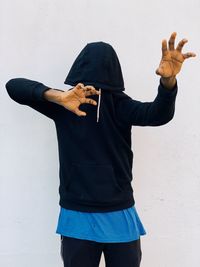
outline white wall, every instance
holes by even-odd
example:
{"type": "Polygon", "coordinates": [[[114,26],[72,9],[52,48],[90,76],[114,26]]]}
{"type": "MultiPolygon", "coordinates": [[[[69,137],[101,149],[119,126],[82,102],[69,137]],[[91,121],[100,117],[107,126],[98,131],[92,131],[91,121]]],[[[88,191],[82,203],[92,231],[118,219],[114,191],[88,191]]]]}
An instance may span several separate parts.
{"type": "MultiPolygon", "coordinates": [[[[88,0],[33,0],[0,0],[0,130],[0,217],[0,266],[7,267],[63,266],[59,254],[60,238],[55,232],[59,210],[58,199],[58,159],[56,135],[53,122],[30,108],[16,104],[8,97],[4,85],[12,77],[24,77],[37,80],[55,88],[65,88],[63,82],[71,64],[86,43],[100,40],[111,43],[118,53],[122,65],[127,93],[135,99],[146,101],[153,100],[156,94],[159,78],[155,73],[161,54],[161,40],[170,36],[171,32],[178,31],[177,39],[187,37],[189,41],[184,50],[196,52],[200,56],[200,39],[199,35],[200,21],[200,2],[196,0],[185,1],[171,0],[165,2],[157,0],[148,1],[88,0]]],[[[142,238],[143,259],[141,267],[198,267],[200,260],[199,250],[200,234],[200,127],[199,123],[200,107],[200,93],[199,56],[184,63],[182,72],[178,77],[179,90],[176,105],[176,112],[173,121],[163,127],[149,128],[136,127],[133,129],[134,169],[135,178],[133,182],[137,209],[148,234],[142,238]]],[[[101,263],[104,267],[103,256],[101,263]]]]}

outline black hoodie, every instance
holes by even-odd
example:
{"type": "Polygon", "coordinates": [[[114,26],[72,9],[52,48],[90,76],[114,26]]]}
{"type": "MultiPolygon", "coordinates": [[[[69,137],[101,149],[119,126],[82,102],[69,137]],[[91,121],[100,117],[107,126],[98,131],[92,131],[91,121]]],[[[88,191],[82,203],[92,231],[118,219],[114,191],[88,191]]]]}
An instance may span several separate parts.
{"type": "Polygon", "coordinates": [[[122,91],[125,91],[122,73],[118,58],[112,46],[103,42],[88,43],[78,56],[73,64],[65,81],[65,83],[73,86],[80,82],[86,85],[92,85],[97,89],[101,89],[101,95],[89,96],[98,102],[98,106],[87,104],[80,105],[80,109],[86,112],[88,116],[80,117],[59,105],[44,99],[43,95],[44,91],[49,89],[50,87],[38,82],[22,78],[15,78],[7,82],[6,86],[8,93],[12,99],[21,104],[27,105],[40,112],[53,120],[56,126],[58,143],[60,167],[59,172],[60,180],[59,191],[60,199],[59,203],[63,208],[88,212],[104,212],[125,209],[135,204],[131,182],[132,180],[132,171],[133,153],[131,147],[131,134],[132,126],[157,126],[165,124],[173,118],[175,107],[175,101],[177,93],[177,83],[172,90],[164,88],[161,82],[158,87],[158,93],[153,102],[146,102],[136,101],[122,91]]]}

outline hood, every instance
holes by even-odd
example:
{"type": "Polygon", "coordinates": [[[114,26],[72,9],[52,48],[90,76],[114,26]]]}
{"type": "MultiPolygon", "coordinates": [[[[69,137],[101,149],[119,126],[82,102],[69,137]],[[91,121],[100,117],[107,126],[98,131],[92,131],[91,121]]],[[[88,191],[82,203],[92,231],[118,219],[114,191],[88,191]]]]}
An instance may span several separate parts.
{"type": "Polygon", "coordinates": [[[97,123],[99,119],[99,114],[101,95],[104,90],[113,92],[120,91],[125,91],[123,77],[119,60],[117,55],[115,51],[111,45],[107,43],[103,42],[92,42],[94,43],[89,43],[84,47],[75,60],[66,78],[64,83],[70,85],[74,86],[79,83],[83,83],[85,85],[90,85],[94,86],[98,91],[98,89],[102,92],[99,96],[97,110],[97,123]]]}

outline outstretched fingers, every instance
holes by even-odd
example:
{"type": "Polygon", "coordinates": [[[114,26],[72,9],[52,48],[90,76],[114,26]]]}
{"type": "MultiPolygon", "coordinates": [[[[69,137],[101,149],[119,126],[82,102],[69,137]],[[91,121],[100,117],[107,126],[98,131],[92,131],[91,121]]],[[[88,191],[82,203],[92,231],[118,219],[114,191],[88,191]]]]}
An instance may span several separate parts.
{"type": "Polygon", "coordinates": [[[164,40],[162,40],[162,55],[163,57],[167,55],[167,42],[164,38],[164,40]]]}
{"type": "Polygon", "coordinates": [[[175,39],[177,34],[175,33],[177,32],[173,32],[170,37],[169,42],[168,40],[169,50],[174,50],[175,39]]]}
{"type": "Polygon", "coordinates": [[[183,54],[184,59],[190,58],[191,57],[195,57],[196,55],[196,54],[192,52],[188,52],[188,53],[183,54]]]}
{"type": "MultiPolygon", "coordinates": [[[[81,105],[82,104],[86,103],[94,105],[97,105],[97,102],[92,99],[87,98],[84,98],[80,99],[80,101],[81,105]]],[[[86,112],[81,111],[78,107],[74,110],[74,114],[75,113],[79,116],[86,116],[87,115],[86,112]]]]}
{"type": "Polygon", "coordinates": [[[81,111],[79,108],[76,108],[74,111],[74,113],[78,115],[79,116],[86,116],[87,115],[86,112],[81,111]]]}
{"type": "Polygon", "coordinates": [[[84,98],[82,99],[81,100],[81,104],[85,103],[95,105],[97,105],[97,102],[94,100],[90,98],[84,98]]]}
{"type": "Polygon", "coordinates": [[[80,83],[79,83],[74,87],[79,90],[85,89],[84,88],[84,84],[80,83]]]}
{"type": "Polygon", "coordinates": [[[178,44],[176,50],[180,52],[182,52],[183,47],[188,41],[188,40],[184,38],[184,39],[181,40],[178,44]]]}
{"type": "Polygon", "coordinates": [[[85,96],[94,95],[99,95],[100,93],[101,92],[97,90],[92,86],[85,86],[84,88],[85,96]]]}

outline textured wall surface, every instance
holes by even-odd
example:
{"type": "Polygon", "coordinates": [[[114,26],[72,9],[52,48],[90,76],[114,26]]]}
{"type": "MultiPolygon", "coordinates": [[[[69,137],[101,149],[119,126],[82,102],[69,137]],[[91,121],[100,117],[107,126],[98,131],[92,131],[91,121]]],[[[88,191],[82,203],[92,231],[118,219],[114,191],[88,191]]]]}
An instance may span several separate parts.
{"type": "MultiPolygon", "coordinates": [[[[143,101],[152,101],[156,95],[159,78],[154,72],[160,62],[162,38],[168,38],[173,31],[177,31],[177,39],[186,37],[189,41],[183,51],[194,51],[200,56],[200,39],[199,35],[200,21],[200,2],[196,0],[185,1],[171,0],[166,2],[155,0],[149,1],[79,0],[33,0],[0,0],[0,165],[0,266],[7,267],[47,267],[63,266],[59,254],[60,238],[55,232],[59,210],[58,199],[58,156],[56,134],[53,122],[30,108],[13,102],[8,96],[4,86],[10,78],[21,77],[33,79],[55,88],[67,88],[63,83],[66,75],[74,59],[86,43],[100,40],[111,43],[116,50],[121,61],[127,93],[133,98],[143,101]]],[[[200,260],[199,250],[200,234],[200,129],[199,121],[200,109],[200,93],[199,56],[185,62],[182,72],[178,77],[179,92],[177,97],[175,118],[166,125],[159,127],[133,127],[134,175],[133,184],[137,209],[148,234],[142,238],[143,259],[141,267],[198,267],[200,260]]],[[[103,256],[100,265],[104,266],[103,256]]]]}

